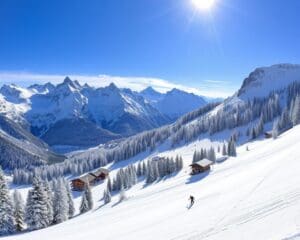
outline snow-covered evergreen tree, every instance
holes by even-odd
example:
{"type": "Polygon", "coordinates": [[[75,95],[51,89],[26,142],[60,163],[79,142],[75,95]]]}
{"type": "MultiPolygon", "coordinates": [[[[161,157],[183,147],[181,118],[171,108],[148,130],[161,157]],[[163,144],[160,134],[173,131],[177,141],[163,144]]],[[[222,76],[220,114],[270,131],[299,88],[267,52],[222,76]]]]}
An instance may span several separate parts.
{"type": "Polygon", "coordinates": [[[230,139],[229,143],[228,141],[228,156],[233,156],[233,157],[237,156],[236,149],[236,144],[234,140],[233,139],[230,139]]]}
{"type": "Polygon", "coordinates": [[[279,120],[275,120],[277,121],[274,121],[273,125],[272,134],[273,139],[276,139],[278,137],[279,133],[279,120]]]}
{"type": "Polygon", "coordinates": [[[104,190],[103,197],[104,203],[106,204],[110,202],[111,202],[111,195],[109,189],[105,189],[107,190],[104,190]]]}
{"type": "Polygon", "coordinates": [[[80,207],[80,214],[82,214],[90,210],[89,207],[89,205],[87,199],[85,191],[84,193],[83,191],[82,195],[80,207]]]}
{"type": "Polygon", "coordinates": [[[297,95],[294,101],[292,108],[291,114],[291,118],[293,125],[294,126],[300,123],[300,95],[297,95]]]}
{"type": "Polygon", "coordinates": [[[86,196],[86,199],[88,203],[88,207],[90,211],[93,207],[93,200],[91,188],[89,184],[87,184],[84,192],[86,196]]]}
{"type": "Polygon", "coordinates": [[[72,218],[74,216],[75,212],[74,202],[73,200],[72,193],[69,182],[66,181],[65,184],[66,191],[67,195],[68,203],[68,218],[72,218]]]}
{"type": "Polygon", "coordinates": [[[108,177],[107,182],[107,188],[109,192],[110,190],[110,193],[113,189],[112,184],[110,177],[108,177]]]}
{"type": "Polygon", "coordinates": [[[24,202],[21,195],[18,191],[19,190],[15,190],[13,195],[14,209],[14,214],[15,226],[17,231],[21,231],[24,229],[25,225],[24,219],[25,215],[25,209],[24,202]]]}
{"type": "Polygon", "coordinates": [[[45,192],[46,192],[47,199],[47,203],[48,219],[49,224],[52,224],[53,222],[54,213],[53,210],[53,195],[52,190],[48,181],[44,181],[43,183],[45,192]]]}
{"type": "Polygon", "coordinates": [[[7,185],[4,174],[0,166],[0,236],[13,233],[15,231],[14,220],[14,216],[13,205],[12,201],[7,185]]]}
{"type": "Polygon", "coordinates": [[[222,155],[225,156],[228,154],[226,145],[227,144],[223,143],[222,151],[222,155]]]}
{"type": "Polygon", "coordinates": [[[54,223],[60,223],[66,221],[69,217],[69,208],[67,192],[65,185],[62,180],[61,178],[56,185],[56,188],[54,192],[53,208],[54,210],[54,223]]]}
{"type": "Polygon", "coordinates": [[[30,230],[34,230],[44,228],[50,225],[50,224],[48,216],[48,201],[47,193],[39,177],[34,177],[32,190],[29,191],[28,194],[26,205],[26,222],[30,230]]]}
{"type": "Polygon", "coordinates": [[[215,151],[213,147],[211,147],[208,152],[208,159],[215,163],[216,161],[216,156],[215,151]]]}

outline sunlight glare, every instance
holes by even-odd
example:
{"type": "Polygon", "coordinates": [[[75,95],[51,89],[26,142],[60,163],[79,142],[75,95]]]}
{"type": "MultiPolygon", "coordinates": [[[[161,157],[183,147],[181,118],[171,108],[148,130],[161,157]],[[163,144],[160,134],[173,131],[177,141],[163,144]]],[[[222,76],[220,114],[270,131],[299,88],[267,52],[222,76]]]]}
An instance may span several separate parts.
{"type": "Polygon", "coordinates": [[[192,0],[193,5],[198,9],[203,11],[207,11],[209,10],[214,6],[215,0],[192,0]]]}

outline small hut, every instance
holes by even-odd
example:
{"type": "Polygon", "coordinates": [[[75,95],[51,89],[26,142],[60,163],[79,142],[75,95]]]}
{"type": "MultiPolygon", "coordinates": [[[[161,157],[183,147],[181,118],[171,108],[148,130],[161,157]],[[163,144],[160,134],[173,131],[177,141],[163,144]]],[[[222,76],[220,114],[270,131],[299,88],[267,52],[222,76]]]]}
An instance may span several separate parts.
{"type": "Polygon", "coordinates": [[[228,158],[228,156],[222,156],[216,159],[216,163],[221,163],[227,160],[228,158]]]}
{"type": "Polygon", "coordinates": [[[214,163],[212,161],[207,159],[202,159],[204,160],[201,160],[197,162],[191,164],[190,167],[192,168],[191,175],[193,175],[198,174],[203,172],[208,171],[210,170],[210,166],[214,163]]]}
{"type": "Polygon", "coordinates": [[[264,135],[266,139],[272,138],[272,132],[265,132],[264,135]]]}
{"type": "Polygon", "coordinates": [[[110,171],[104,168],[100,168],[92,172],[84,174],[77,178],[72,180],[71,182],[73,191],[83,191],[86,185],[88,184],[91,186],[92,186],[103,180],[108,177],[110,171]]]}

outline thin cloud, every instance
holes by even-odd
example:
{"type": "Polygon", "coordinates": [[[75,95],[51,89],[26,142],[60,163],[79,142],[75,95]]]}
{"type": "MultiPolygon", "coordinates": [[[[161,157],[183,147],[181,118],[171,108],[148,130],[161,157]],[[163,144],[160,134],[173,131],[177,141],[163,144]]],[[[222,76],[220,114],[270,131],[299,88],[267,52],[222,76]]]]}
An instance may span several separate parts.
{"type": "MultiPolygon", "coordinates": [[[[202,81],[198,88],[173,83],[167,80],[162,79],[158,78],[144,77],[125,77],[121,76],[101,75],[74,75],[70,74],[72,75],[68,75],[71,79],[77,80],[82,84],[86,83],[94,87],[103,87],[108,85],[113,82],[120,88],[129,88],[135,91],[140,91],[150,86],[160,92],[166,92],[174,88],[180,89],[185,91],[199,95],[202,95],[210,97],[227,97],[233,93],[232,89],[228,88],[228,84],[224,81],[206,80],[202,81]]],[[[42,84],[48,82],[55,84],[61,83],[65,77],[65,75],[53,75],[33,73],[23,72],[0,72],[0,84],[9,84],[14,83],[18,85],[25,86],[36,83],[42,84]]]]}

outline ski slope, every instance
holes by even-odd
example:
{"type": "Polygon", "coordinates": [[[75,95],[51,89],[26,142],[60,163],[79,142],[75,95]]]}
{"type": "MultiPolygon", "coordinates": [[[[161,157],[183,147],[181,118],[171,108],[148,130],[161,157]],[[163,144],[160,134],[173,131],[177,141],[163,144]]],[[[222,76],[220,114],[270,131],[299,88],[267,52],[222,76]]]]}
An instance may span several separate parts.
{"type": "MultiPolygon", "coordinates": [[[[169,150],[168,155],[182,152],[185,162],[185,169],[177,174],[148,186],[141,182],[127,192],[128,199],[118,204],[118,195],[114,196],[111,203],[104,206],[101,200],[105,183],[92,189],[95,202],[95,206],[93,210],[83,215],[77,216],[66,222],[38,231],[2,238],[6,240],[46,240],[119,239],[126,240],[141,239],[145,240],[161,239],[165,240],[222,239],[254,239],[258,240],[279,239],[300,239],[300,125],[285,133],[275,140],[271,139],[249,143],[247,152],[245,144],[238,148],[238,157],[229,159],[222,163],[215,165],[209,174],[204,174],[191,177],[188,173],[189,171],[188,165],[191,161],[194,146],[184,147],[173,152],[169,150]],[[192,208],[188,209],[188,198],[191,194],[195,196],[196,200],[192,208]]],[[[81,199],[77,197],[75,201],[77,210],[81,199]]]]}

